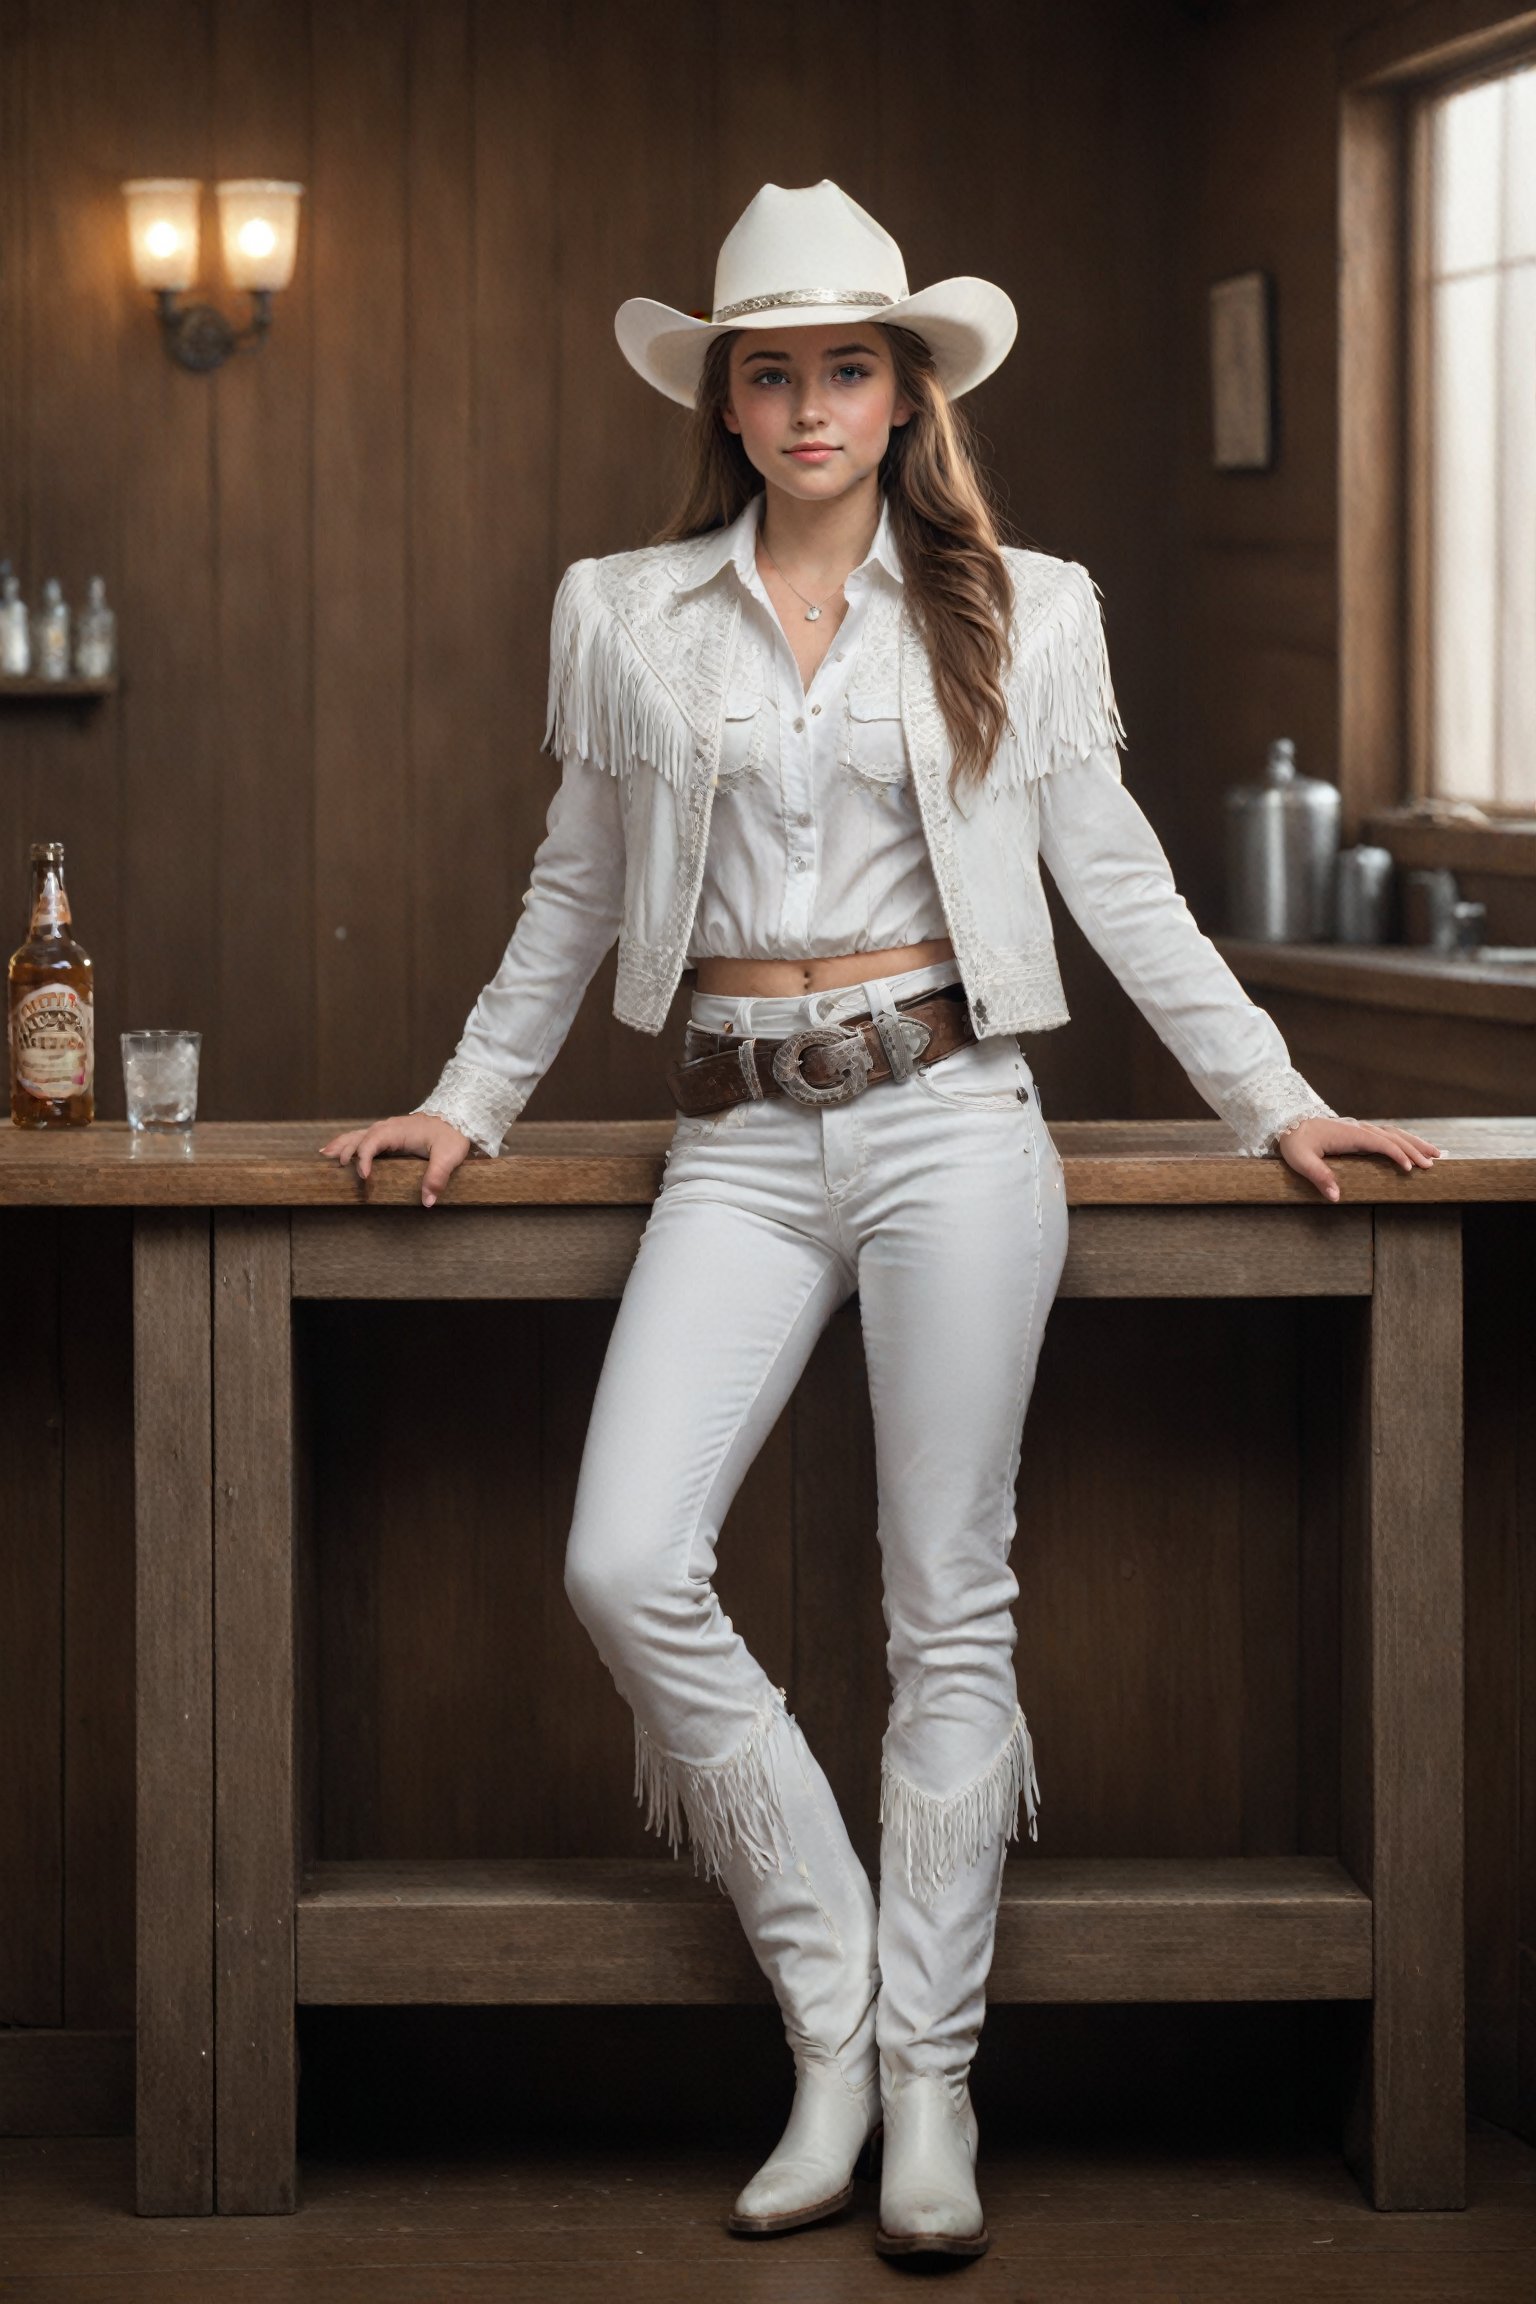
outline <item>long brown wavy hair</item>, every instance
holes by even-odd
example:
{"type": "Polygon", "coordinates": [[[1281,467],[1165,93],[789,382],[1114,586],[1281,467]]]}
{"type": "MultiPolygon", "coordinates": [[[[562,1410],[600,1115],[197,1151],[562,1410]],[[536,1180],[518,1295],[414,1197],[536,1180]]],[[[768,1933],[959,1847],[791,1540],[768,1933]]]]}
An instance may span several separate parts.
{"type": "MultiPolygon", "coordinates": [[[[997,516],[969,417],[949,400],[925,340],[904,326],[886,324],[882,330],[891,351],[897,389],[914,410],[906,424],[893,429],[878,475],[901,560],[906,599],[926,645],[953,754],[952,785],[983,782],[1009,720],[1003,682],[1010,660],[1011,581],[1001,550],[997,516]]],[[[681,542],[733,521],[765,483],[722,416],[729,403],[729,363],[740,330],[731,330],[712,340],[694,405],[679,502],[653,541],[681,542]]]]}

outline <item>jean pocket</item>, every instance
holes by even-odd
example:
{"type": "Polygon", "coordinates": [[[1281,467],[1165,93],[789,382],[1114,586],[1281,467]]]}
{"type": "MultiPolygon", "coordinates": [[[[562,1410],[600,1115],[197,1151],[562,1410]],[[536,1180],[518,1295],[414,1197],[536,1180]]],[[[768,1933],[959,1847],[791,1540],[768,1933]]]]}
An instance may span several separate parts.
{"type": "Polygon", "coordinates": [[[915,1078],[922,1089],[933,1101],[960,1109],[1018,1109],[1028,1104],[1033,1093],[1032,1077],[1015,1035],[1002,1034],[966,1044],[928,1069],[918,1069],[915,1078]]]}

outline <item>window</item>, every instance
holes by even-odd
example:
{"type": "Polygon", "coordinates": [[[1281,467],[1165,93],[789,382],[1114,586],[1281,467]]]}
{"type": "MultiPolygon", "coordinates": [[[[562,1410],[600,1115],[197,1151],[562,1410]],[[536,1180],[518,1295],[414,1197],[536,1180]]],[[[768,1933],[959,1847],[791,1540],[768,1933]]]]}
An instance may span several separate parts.
{"type": "Polygon", "coordinates": [[[1408,667],[1417,791],[1503,813],[1536,811],[1536,61],[1418,95],[1412,120],[1410,450],[1410,519],[1413,542],[1408,667]]]}

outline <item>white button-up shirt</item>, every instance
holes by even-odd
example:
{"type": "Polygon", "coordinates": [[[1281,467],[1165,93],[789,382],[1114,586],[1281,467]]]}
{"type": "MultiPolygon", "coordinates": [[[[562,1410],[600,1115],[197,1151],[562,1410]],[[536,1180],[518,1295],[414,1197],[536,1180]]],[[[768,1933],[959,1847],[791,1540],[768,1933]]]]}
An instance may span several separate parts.
{"type": "Polygon", "coordinates": [[[871,685],[861,652],[874,587],[901,588],[900,564],[885,504],[869,554],[845,581],[846,614],[808,688],[755,563],[761,495],[719,536],[719,565],[730,565],[743,591],[743,624],[725,708],[722,753],[702,886],[687,950],[689,964],[705,957],[801,959],[898,948],[949,934],[907,765],[893,665],[871,685]]]}

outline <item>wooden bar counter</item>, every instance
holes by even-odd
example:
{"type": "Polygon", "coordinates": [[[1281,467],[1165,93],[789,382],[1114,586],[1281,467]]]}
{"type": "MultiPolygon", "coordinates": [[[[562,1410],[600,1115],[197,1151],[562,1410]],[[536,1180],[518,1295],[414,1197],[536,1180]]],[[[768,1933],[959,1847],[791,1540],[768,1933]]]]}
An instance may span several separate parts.
{"type": "MultiPolygon", "coordinates": [[[[296,2004],[741,2002],[767,1995],[726,1900],[666,1855],[342,1858],[318,1840],[310,1747],[317,1695],[305,1632],[313,1532],[304,1501],[305,1406],[295,1307],[409,1300],[616,1298],[660,1183],[671,1123],[519,1124],[501,1160],[468,1162],[434,1211],[419,1207],[420,1163],[382,1160],[366,1186],[317,1152],[340,1123],[200,1124],[186,1148],[105,1123],[77,1133],[0,1133],[0,1207],[133,1209],[137,1606],[137,2146],[141,2213],[279,2213],[295,2207],[296,2004]]],[[[1343,2139],[1349,2162],[1376,2207],[1442,2209],[1464,2205],[1461,1222],[1469,1204],[1536,1200],[1536,1122],[1414,1120],[1444,1156],[1412,1176],[1376,1159],[1339,1160],[1343,1201],[1330,1207],[1278,1161],[1244,1159],[1218,1123],[1057,1124],[1073,1216],[1062,1299],[1338,1299],[1358,1305],[1341,1332],[1333,1762],[1310,1848],[1210,1856],[1010,1855],[991,1990],[994,2001],[1351,2001],[1361,2004],[1360,2052],[1343,2139]]]]}

